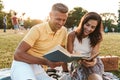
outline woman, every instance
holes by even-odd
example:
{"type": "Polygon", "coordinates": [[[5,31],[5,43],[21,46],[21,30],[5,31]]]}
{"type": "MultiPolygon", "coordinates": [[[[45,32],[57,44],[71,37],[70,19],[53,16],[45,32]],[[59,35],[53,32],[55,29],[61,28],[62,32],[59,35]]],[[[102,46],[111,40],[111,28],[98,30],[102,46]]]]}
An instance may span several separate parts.
{"type": "MultiPolygon", "coordinates": [[[[81,53],[88,53],[90,52],[92,56],[100,51],[99,50],[100,43],[102,40],[102,20],[99,14],[98,14],[94,12],[90,12],[86,14],[85,14],[82,18],[77,29],[74,31],[70,33],[69,32],[67,43],[67,50],[72,54],[76,53],[74,52],[81,53]]],[[[71,72],[72,76],[72,80],[102,80],[102,74],[104,70],[104,67],[102,62],[99,57],[96,57],[96,58],[90,61],[84,60],[84,59],[77,61],[73,61],[72,63],[71,70],[72,68],[71,72]],[[77,62],[77,66],[76,64],[77,62]]]]}

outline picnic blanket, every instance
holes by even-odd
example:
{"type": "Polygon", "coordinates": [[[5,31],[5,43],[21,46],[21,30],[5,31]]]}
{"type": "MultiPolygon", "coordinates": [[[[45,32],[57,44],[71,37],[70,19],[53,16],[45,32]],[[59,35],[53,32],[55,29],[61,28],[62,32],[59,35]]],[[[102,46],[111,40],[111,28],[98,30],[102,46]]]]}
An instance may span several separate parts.
{"type": "MultiPolygon", "coordinates": [[[[10,68],[2,68],[4,69],[0,69],[0,80],[11,80],[10,75],[10,68]]],[[[104,72],[103,76],[103,80],[120,80],[120,78],[117,77],[117,76],[110,72],[104,72]]],[[[60,75],[59,78],[60,76],[63,77],[63,76],[64,75],[64,76],[65,78],[65,74],[64,73],[63,75],[62,75],[58,73],[56,73],[57,76],[60,75]]],[[[69,76],[67,72],[66,77],[69,76]]]]}
{"type": "Polygon", "coordinates": [[[0,80],[11,80],[10,75],[10,68],[2,68],[4,69],[0,69],[0,80]]]}

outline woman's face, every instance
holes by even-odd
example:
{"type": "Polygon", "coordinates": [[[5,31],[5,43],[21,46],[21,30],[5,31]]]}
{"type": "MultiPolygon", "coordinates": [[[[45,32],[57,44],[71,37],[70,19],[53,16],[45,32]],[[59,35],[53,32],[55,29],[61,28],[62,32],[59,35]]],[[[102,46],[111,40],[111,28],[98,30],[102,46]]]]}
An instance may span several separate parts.
{"type": "Polygon", "coordinates": [[[94,31],[98,23],[97,20],[91,20],[93,19],[90,20],[86,23],[84,25],[84,36],[86,37],[87,36],[94,31]]]}

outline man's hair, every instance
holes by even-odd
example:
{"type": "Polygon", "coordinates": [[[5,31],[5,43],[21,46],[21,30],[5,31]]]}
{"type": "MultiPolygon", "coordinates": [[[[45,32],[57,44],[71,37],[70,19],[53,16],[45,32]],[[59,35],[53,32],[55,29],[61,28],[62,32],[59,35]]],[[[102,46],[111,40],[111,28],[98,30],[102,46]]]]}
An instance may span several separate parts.
{"type": "Polygon", "coordinates": [[[63,13],[67,13],[68,12],[68,8],[65,4],[59,3],[57,3],[52,6],[52,11],[58,11],[63,13]]]}

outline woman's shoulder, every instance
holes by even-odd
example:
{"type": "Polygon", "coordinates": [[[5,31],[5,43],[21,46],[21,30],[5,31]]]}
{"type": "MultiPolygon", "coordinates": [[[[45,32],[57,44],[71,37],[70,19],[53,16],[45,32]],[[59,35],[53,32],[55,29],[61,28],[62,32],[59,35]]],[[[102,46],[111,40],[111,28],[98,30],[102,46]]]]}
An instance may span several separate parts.
{"type": "Polygon", "coordinates": [[[76,33],[77,32],[73,31],[68,34],[68,35],[72,37],[73,35],[74,37],[76,33]]]}
{"type": "Polygon", "coordinates": [[[73,31],[69,33],[68,38],[72,40],[73,41],[74,41],[76,33],[77,32],[73,31]]]}

